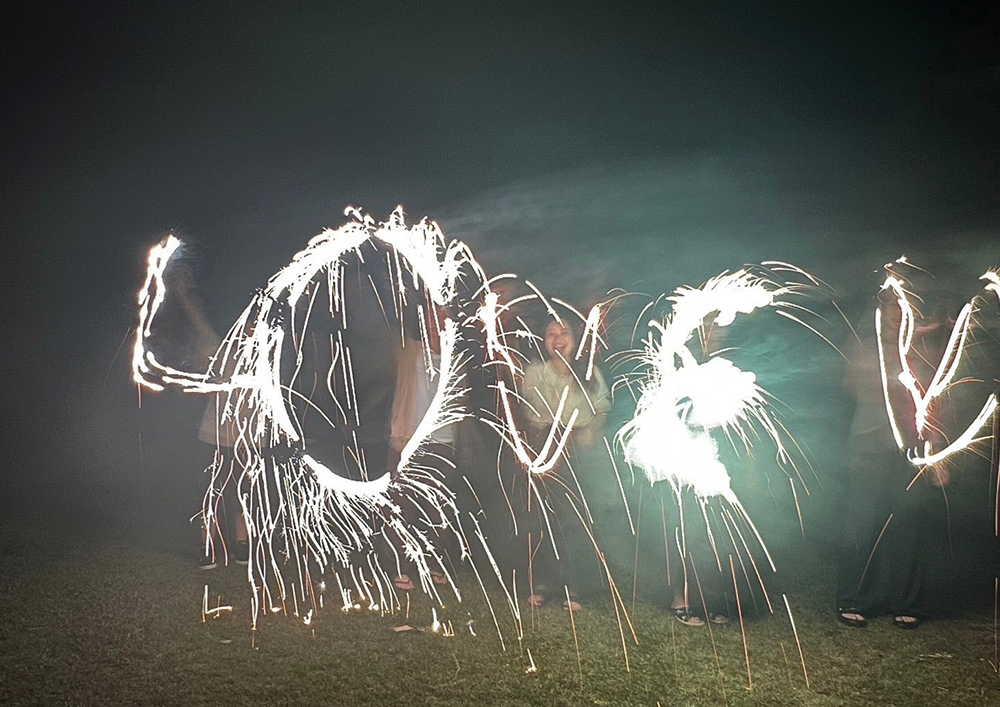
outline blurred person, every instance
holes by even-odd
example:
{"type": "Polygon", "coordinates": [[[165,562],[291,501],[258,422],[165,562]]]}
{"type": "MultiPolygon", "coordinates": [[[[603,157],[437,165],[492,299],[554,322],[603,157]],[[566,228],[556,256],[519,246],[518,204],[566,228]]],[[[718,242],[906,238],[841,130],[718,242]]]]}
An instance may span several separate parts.
{"type": "Polygon", "coordinates": [[[527,364],[519,389],[521,397],[520,413],[528,447],[536,453],[542,449],[554,422],[563,430],[574,409],[578,413],[564,455],[539,483],[534,479],[527,479],[523,469],[515,480],[514,492],[511,497],[520,520],[520,534],[530,538],[528,553],[529,604],[539,606],[554,598],[562,597],[564,608],[575,611],[580,608],[578,589],[582,581],[580,555],[590,544],[584,524],[590,525],[585,503],[579,496],[599,484],[592,453],[601,453],[604,425],[611,403],[610,391],[599,368],[595,367],[588,381],[585,364],[574,367],[577,340],[574,330],[567,322],[552,321],[545,327],[541,351],[543,358],[527,364]],[[560,400],[565,393],[566,398],[560,419],[556,420],[560,400]]]}
{"type": "MultiPolygon", "coordinates": [[[[402,451],[427,413],[440,383],[441,359],[440,332],[441,323],[447,315],[445,309],[428,304],[425,317],[427,341],[426,346],[421,339],[405,336],[403,345],[397,357],[397,370],[392,406],[389,441],[390,445],[389,469],[394,472],[399,463],[402,451]],[[432,381],[429,365],[437,374],[432,381]]],[[[413,467],[434,473],[453,489],[452,477],[454,469],[455,425],[451,424],[436,429],[410,462],[413,467]]],[[[409,591],[417,588],[413,581],[414,562],[402,556],[399,560],[399,571],[393,579],[394,586],[401,591],[409,591]]],[[[411,524],[420,520],[420,511],[411,499],[398,498],[404,517],[411,524]]],[[[430,577],[435,584],[444,585],[449,582],[443,568],[431,566],[430,577]]],[[[445,532],[445,555],[451,546],[446,540],[452,536],[445,532]]]]}
{"type": "MultiPolygon", "coordinates": [[[[657,488],[663,510],[664,533],[669,535],[668,529],[674,529],[673,538],[667,550],[667,571],[671,613],[678,622],[688,627],[703,627],[707,621],[717,625],[727,624],[729,620],[730,603],[728,574],[720,567],[728,554],[738,554],[728,541],[728,533],[710,533],[707,514],[703,514],[702,504],[711,502],[698,498],[692,488],[684,488],[676,498],[673,488],[661,483],[657,488]]],[[[730,328],[715,326],[715,316],[711,315],[703,321],[702,336],[702,348],[705,355],[721,350],[730,328]]]]}
{"type": "MultiPolygon", "coordinates": [[[[230,554],[238,564],[245,565],[249,563],[249,548],[247,527],[243,515],[236,502],[236,485],[240,476],[234,452],[239,434],[236,422],[222,422],[220,414],[226,395],[216,394],[210,396],[199,427],[199,440],[215,447],[215,457],[207,470],[213,477],[204,498],[202,510],[198,516],[200,523],[200,549],[199,567],[204,570],[215,569],[220,559],[227,564],[230,554]],[[231,543],[226,542],[227,537],[232,539],[231,543]]],[[[179,260],[169,271],[170,292],[180,307],[190,327],[192,355],[181,364],[186,367],[207,371],[222,341],[209,319],[205,305],[197,290],[193,271],[188,263],[179,260]]]]}
{"type": "MultiPolygon", "coordinates": [[[[905,629],[917,628],[928,616],[922,595],[925,583],[927,551],[937,532],[928,518],[928,511],[949,480],[946,466],[919,469],[909,463],[894,441],[881,378],[877,337],[870,317],[845,353],[850,362],[845,378],[845,388],[855,403],[848,443],[848,474],[843,507],[842,547],[836,594],[838,620],[849,627],[864,628],[872,617],[889,614],[896,626],[905,629]]],[[[895,300],[883,293],[874,304],[882,313],[889,401],[907,449],[931,441],[939,449],[944,439],[936,421],[936,407],[948,402],[940,399],[931,407],[929,425],[919,434],[916,428],[914,402],[898,379],[899,367],[893,368],[900,312],[895,300]]],[[[911,361],[919,386],[930,380],[945,348],[954,322],[940,305],[917,323],[913,350],[918,354],[911,361]]]]}

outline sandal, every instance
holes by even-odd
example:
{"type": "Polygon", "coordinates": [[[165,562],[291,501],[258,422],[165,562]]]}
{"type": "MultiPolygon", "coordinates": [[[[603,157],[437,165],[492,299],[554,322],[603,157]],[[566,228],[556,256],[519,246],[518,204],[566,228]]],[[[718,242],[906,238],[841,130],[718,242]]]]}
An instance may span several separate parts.
{"type": "Polygon", "coordinates": [[[402,591],[411,591],[415,589],[415,586],[407,574],[400,574],[393,579],[393,584],[396,589],[402,591]]]}
{"type": "Polygon", "coordinates": [[[573,613],[577,612],[581,610],[582,606],[579,601],[571,597],[570,599],[564,600],[562,605],[564,610],[568,612],[573,613]]]}
{"type": "Polygon", "coordinates": [[[672,611],[674,618],[684,625],[691,627],[701,627],[705,625],[705,621],[699,616],[690,612],[687,607],[674,607],[672,611]]]}
{"type": "Polygon", "coordinates": [[[908,614],[902,614],[900,615],[895,615],[893,619],[894,626],[904,630],[912,630],[918,628],[922,622],[918,617],[908,614]]]}
{"type": "Polygon", "coordinates": [[[719,625],[724,625],[729,623],[730,619],[726,614],[714,612],[709,612],[709,621],[714,624],[719,625]]]}
{"type": "Polygon", "coordinates": [[[865,628],[867,625],[867,620],[863,614],[853,609],[845,609],[838,612],[838,620],[845,625],[854,628],[865,628]]]}
{"type": "Polygon", "coordinates": [[[448,579],[446,575],[442,572],[438,570],[430,570],[430,576],[433,584],[441,586],[448,584],[448,579]]]}

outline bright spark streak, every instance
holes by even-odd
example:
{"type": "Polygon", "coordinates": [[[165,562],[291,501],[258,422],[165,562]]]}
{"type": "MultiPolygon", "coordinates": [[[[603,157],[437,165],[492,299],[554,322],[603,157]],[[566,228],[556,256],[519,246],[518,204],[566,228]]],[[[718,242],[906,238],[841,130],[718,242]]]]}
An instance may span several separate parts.
{"type": "Polygon", "coordinates": [[[538,668],[531,654],[530,649],[526,649],[529,660],[529,665],[524,672],[527,674],[538,673],[538,668]]]}
{"type": "Polygon", "coordinates": [[[150,368],[145,356],[144,342],[151,332],[151,326],[156,314],[165,298],[166,289],[163,277],[168,261],[182,243],[171,234],[151,249],[148,255],[146,279],[138,294],[139,318],[133,351],[132,368],[134,381],[156,391],[163,391],[163,386],[146,378],[150,368]]]}
{"type": "Polygon", "coordinates": [[[809,688],[809,678],[803,651],[790,606],[787,597],[784,593],[783,597],[797,646],[803,671],[806,687],[809,688]]]}
{"type": "Polygon", "coordinates": [[[573,604],[573,600],[570,595],[568,586],[564,584],[565,600],[565,605],[569,613],[573,635],[578,667],[578,672],[581,685],[583,682],[582,663],[579,646],[579,642],[576,628],[573,604]]]}
{"type": "Polygon", "coordinates": [[[931,452],[931,442],[925,441],[922,454],[913,453],[913,451],[908,451],[908,459],[914,465],[919,467],[933,465],[968,447],[973,444],[989,437],[977,437],[979,430],[986,426],[992,416],[998,408],[998,401],[995,394],[991,394],[977,416],[963,432],[959,437],[938,452],[931,452]]]}
{"type": "Polygon", "coordinates": [[[206,583],[204,589],[202,607],[202,619],[203,623],[207,621],[208,618],[214,618],[224,612],[232,612],[234,608],[230,605],[225,605],[217,604],[217,606],[213,608],[209,608],[209,587],[206,583]]]}
{"type": "Polygon", "coordinates": [[[752,691],[753,684],[752,681],[752,674],[750,666],[749,649],[740,596],[733,558],[730,553],[729,560],[733,582],[733,586],[737,602],[737,609],[743,643],[748,679],[748,690],[752,691]]]}

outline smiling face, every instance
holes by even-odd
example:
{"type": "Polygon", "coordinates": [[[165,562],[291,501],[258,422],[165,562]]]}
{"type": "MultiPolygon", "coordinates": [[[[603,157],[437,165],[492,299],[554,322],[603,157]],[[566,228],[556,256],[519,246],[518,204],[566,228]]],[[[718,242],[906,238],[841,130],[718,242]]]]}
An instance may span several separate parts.
{"type": "Polygon", "coordinates": [[[558,361],[562,360],[569,361],[573,355],[575,340],[572,330],[560,322],[554,321],[548,324],[545,331],[545,349],[553,361],[558,361]]]}

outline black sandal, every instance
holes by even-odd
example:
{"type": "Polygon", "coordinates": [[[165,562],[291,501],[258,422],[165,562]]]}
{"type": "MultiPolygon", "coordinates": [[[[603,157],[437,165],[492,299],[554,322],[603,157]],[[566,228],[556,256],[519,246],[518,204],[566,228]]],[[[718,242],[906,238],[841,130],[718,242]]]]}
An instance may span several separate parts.
{"type": "Polygon", "coordinates": [[[690,612],[687,607],[677,607],[672,609],[673,617],[685,626],[694,627],[701,627],[705,625],[705,621],[699,616],[690,612]]]}
{"type": "Polygon", "coordinates": [[[912,630],[918,628],[922,622],[918,617],[908,614],[894,615],[893,621],[894,625],[899,628],[905,630],[912,630]]]}
{"type": "Polygon", "coordinates": [[[838,611],[838,620],[845,625],[854,628],[865,628],[867,625],[867,619],[858,611],[854,609],[844,609],[838,611]]]}

